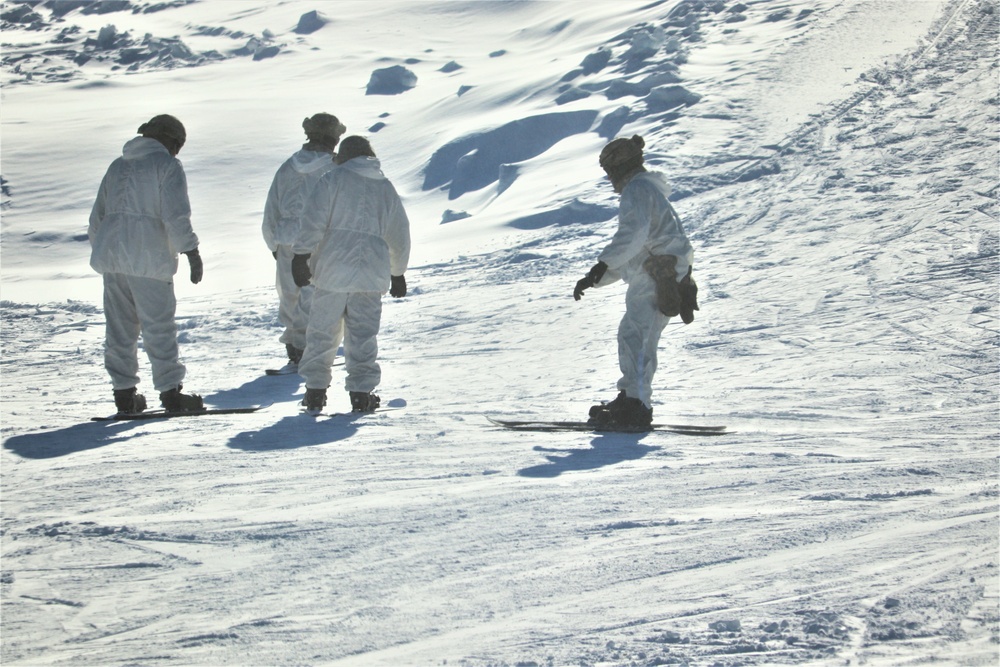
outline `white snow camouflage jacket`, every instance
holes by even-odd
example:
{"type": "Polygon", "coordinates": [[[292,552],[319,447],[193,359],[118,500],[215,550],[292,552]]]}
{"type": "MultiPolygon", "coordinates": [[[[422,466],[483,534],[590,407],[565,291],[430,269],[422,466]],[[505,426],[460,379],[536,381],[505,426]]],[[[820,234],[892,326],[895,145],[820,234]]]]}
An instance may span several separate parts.
{"type": "Polygon", "coordinates": [[[275,252],[279,245],[292,246],[299,233],[300,223],[306,199],[312,188],[326,172],[334,168],[333,156],[329,153],[300,149],[281,165],[275,175],[268,194],[264,212],[262,228],[263,236],[270,251],[275,252]]]}
{"type": "Polygon", "coordinates": [[[305,205],[299,237],[293,245],[295,254],[312,254],[313,283],[317,289],[338,292],[388,292],[391,275],[403,275],[407,268],[410,251],[409,222],[396,190],[382,172],[378,158],[356,157],[325,174],[313,189],[305,205]]]}
{"type": "Polygon", "coordinates": [[[667,199],[672,190],[659,172],[639,172],[630,179],[622,190],[618,215],[619,226],[612,240],[598,258],[610,267],[597,286],[605,286],[621,279],[627,282],[638,272],[644,272],[643,263],[650,255],[673,255],[678,257],[676,267],[679,282],[684,277],[693,261],[694,252],[678,217],[667,199]]]}
{"type": "Polygon", "coordinates": [[[197,249],[199,241],[191,226],[191,212],[185,175],[181,164],[158,140],[137,136],[126,143],[122,155],[111,164],[102,182],[90,216],[88,234],[92,249],[90,266],[99,273],[117,273],[170,281],[178,268],[178,253],[197,249]]]}

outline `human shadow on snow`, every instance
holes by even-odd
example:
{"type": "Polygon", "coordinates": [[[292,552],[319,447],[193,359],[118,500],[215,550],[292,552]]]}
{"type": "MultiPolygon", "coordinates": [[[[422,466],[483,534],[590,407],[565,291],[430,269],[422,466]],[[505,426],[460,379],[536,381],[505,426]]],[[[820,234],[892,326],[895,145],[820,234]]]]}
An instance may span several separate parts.
{"type": "Polygon", "coordinates": [[[288,402],[294,400],[302,400],[298,393],[303,379],[297,374],[271,376],[263,375],[243,384],[237,388],[218,391],[212,394],[203,396],[206,404],[212,407],[225,408],[241,407],[254,404],[268,404],[278,402],[288,402]]]}
{"type": "Polygon", "coordinates": [[[4,442],[3,447],[26,459],[43,459],[54,458],[102,447],[129,440],[132,436],[127,433],[142,422],[135,421],[120,421],[114,422],[78,424],[62,429],[12,436],[4,442]]]}
{"type": "Polygon", "coordinates": [[[360,425],[357,421],[363,414],[341,415],[334,418],[324,416],[314,417],[304,414],[285,417],[273,424],[258,430],[242,432],[232,437],[226,446],[246,451],[264,451],[287,450],[326,444],[349,438],[357,432],[360,425]]]}
{"type": "Polygon", "coordinates": [[[593,438],[590,449],[553,449],[536,447],[535,451],[543,452],[566,453],[566,456],[547,455],[548,463],[528,467],[518,471],[519,476],[539,478],[553,478],[570,471],[590,470],[616,464],[625,461],[640,459],[650,453],[662,449],[656,446],[643,445],[638,442],[648,435],[647,433],[602,433],[593,438]]]}

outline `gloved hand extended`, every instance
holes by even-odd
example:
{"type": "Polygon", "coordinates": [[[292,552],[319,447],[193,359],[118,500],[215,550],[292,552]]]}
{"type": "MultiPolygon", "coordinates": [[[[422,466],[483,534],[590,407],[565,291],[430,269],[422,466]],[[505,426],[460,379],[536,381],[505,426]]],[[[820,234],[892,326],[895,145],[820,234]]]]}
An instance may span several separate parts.
{"type": "Polygon", "coordinates": [[[583,295],[585,290],[595,286],[604,275],[609,266],[602,261],[600,261],[592,267],[586,276],[577,282],[573,295],[575,300],[579,301],[583,295]]]}
{"type": "Polygon", "coordinates": [[[390,295],[395,298],[401,298],[406,296],[407,292],[407,286],[405,278],[402,274],[398,276],[391,276],[390,295]]]}
{"type": "Polygon", "coordinates": [[[292,265],[291,269],[294,282],[299,287],[309,286],[312,275],[308,263],[311,254],[303,254],[305,255],[295,254],[292,260],[292,265]]]}
{"type": "Polygon", "coordinates": [[[193,284],[197,284],[202,280],[204,271],[203,262],[200,256],[199,250],[197,248],[183,253],[188,257],[190,268],[190,279],[193,284]]]}

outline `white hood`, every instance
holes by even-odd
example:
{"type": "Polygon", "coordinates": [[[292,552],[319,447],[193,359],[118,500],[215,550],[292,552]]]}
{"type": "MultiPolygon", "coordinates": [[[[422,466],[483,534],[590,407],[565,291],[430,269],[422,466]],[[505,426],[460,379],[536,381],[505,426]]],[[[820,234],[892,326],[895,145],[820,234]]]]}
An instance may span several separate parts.
{"type": "Polygon", "coordinates": [[[407,267],[410,250],[409,222],[397,192],[382,172],[377,158],[363,156],[354,158],[326,173],[313,190],[303,212],[301,234],[293,246],[296,254],[313,254],[314,282],[318,289],[339,292],[387,292],[391,275],[403,275],[407,267]]]}
{"type": "Polygon", "coordinates": [[[380,180],[387,180],[380,167],[380,162],[377,158],[366,156],[360,156],[347,161],[339,166],[365,178],[380,180]]]}
{"type": "Polygon", "coordinates": [[[123,146],[122,155],[125,160],[136,160],[144,158],[157,153],[163,153],[169,156],[169,151],[165,146],[155,139],[139,136],[130,140],[123,146]]]}
{"type": "Polygon", "coordinates": [[[335,167],[332,154],[327,152],[307,150],[303,148],[296,152],[282,164],[275,175],[267,197],[264,212],[262,227],[263,237],[269,249],[273,252],[280,246],[290,246],[298,235],[303,209],[308,192],[323,175],[335,167]]]}
{"type": "Polygon", "coordinates": [[[671,189],[660,173],[648,171],[635,175],[624,187],[621,194],[618,219],[618,228],[612,240],[598,258],[609,266],[609,271],[597,285],[601,286],[613,283],[618,276],[628,282],[631,274],[642,270],[642,263],[651,254],[677,256],[677,275],[684,276],[693,261],[693,250],[680,221],[667,199],[671,189]]]}
{"type": "Polygon", "coordinates": [[[318,171],[329,169],[334,157],[329,152],[313,151],[305,149],[301,149],[293,154],[289,161],[290,166],[298,173],[304,175],[312,174],[318,171]]]}
{"type": "Polygon", "coordinates": [[[177,269],[177,254],[198,248],[198,239],[192,229],[190,219],[191,213],[185,174],[180,163],[158,140],[137,136],[124,144],[122,156],[113,162],[106,173],[91,213],[88,234],[92,246],[91,265],[98,273],[116,273],[170,281],[177,269]]]}

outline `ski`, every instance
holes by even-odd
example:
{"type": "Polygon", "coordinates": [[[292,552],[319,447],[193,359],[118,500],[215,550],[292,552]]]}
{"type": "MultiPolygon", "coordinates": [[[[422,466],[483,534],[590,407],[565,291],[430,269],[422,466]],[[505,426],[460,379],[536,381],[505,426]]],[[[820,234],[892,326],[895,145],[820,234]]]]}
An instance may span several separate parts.
{"type": "Polygon", "coordinates": [[[382,406],[373,411],[367,412],[337,412],[329,413],[325,412],[311,413],[307,410],[302,410],[301,414],[316,417],[328,418],[328,419],[349,417],[352,418],[359,418],[368,415],[393,411],[401,409],[406,406],[382,406]]]}
{"type": "Polygon", "coordinates": [[[178,417],[251,413],[265,408],[271,405],[271,403],[252,406],[229,408],[206,408],[195,411],[181,411],[171,412],[161,409],[145,411],[140,413],[118,413],[108,416],[91,417],[91,421],[97,422],[168,419],[178,417]]]}
{"type": "MultiPolygon", "coordinates": [[[[280,368],[275,369],[273,368],[265,369],[265,374],[269,376],[280,376],[297,374],[298,372],[297,365],[295,368],[291,368],[289,364],[280,368]]],[[[342,366],[346,363],[342,360],[341,361],[332,363],[332,367],[342,366]]]]}
{"type": "Polygon", "coordinates": [[[669,432],[682,434],[708,436],[730,434],[726,426],[707,426],[687,424],[666,424],[654,423],[647,429],[629,429],[609,425],[605,426],[592,424],[585,421],[555,421],[538,419],[530,420],[517,420],[499,419],[486,415],[487,419],[494,424],[508,429],[528,431],[571,431],[639,433],[651,431],[669,432]]]}

